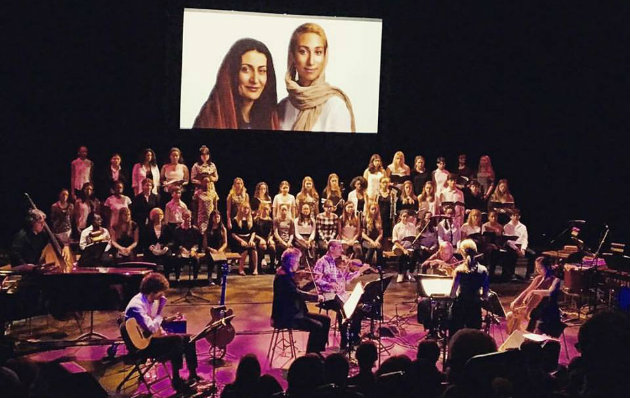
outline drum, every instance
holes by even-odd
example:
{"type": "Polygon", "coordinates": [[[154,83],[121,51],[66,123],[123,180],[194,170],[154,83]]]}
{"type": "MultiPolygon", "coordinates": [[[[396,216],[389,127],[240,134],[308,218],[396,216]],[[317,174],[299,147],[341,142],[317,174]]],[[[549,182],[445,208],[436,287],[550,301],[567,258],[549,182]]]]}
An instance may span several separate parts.
{"type": "Polygon", "coordinates": [[[579,265],[575,264],[564,264],[564,287],[567,292],[575,294],[580,293],[587,289],[589,285],[591,276],[591,268],[580,267],[579,265]]]}

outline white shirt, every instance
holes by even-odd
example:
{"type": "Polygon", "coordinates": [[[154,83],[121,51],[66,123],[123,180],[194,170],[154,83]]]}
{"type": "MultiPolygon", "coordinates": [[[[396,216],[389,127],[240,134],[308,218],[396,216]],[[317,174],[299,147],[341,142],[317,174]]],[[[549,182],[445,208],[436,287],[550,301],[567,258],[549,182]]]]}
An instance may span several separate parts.
{"type": "Polygon", "coordinates": [[[458,247],[461,239],[461,228],[456,225],[456,224],[449,220],[442,220],[438,225],[438,240],[440,243],[445,242],[450,242],[454,248],[458,247]]]}
{"type": "Polygon", "coordinates": [[[521,250],[524,251],[528,248],[528,234],[527,227],[519,221],[517,224],[513,224],[510,220],[504,227],[504,235],[509,236],[517,236],[517,239],[514,241],[509,241],[515,244],[521,244],[521,250]]]}
{"type": "Polygon", "coordinates": [[[72,188],[75,190],[81,190],[84,183],[90,182],[91,169],[93,164],[91,160],[87,159],[83,160],[81,158],[77,158],[71,162],[71,176],[72,188]]]}
{"type": "MultiPolygon", "coordinates": [[[[142,191],[142,182],[146,177],[146,170],[144,166],[140,163],[136,163],[133,168],[132,173],[132,186],[135,195],[139,195],[142,191]]],[[[152,193],[157,195],[160,182],[160,172],[157,165],[151,165],[151,171],[153,184],[152,193]]]]}
{"type": "Polygon", "coordinates": [[[445,169],[443,170],[437,169],[433,171],[432,176],[434,183],[435,181],[436,189],[436,196],[440,198],[440,194],[446,189],[446,182],[448,178],[449,174],[445,169]]]}
{"type": "MultiPolygon", "coordinates": [[[[322,111],[314,125],[312,127],[311,131],[324,132],[351,132],[351,120],[349,111],[344,100],[337,95],[333,95],[322,105],[322,111]]],[[[280,130],[292,130],[296,120],[300,111],[292,105],[287,96],[278,104],[279,114],[284,116],[280,123],[280,130]]]]}
{"type": "MultiPolygon", "coordinates": [[[[139,326],[153,334],[157,332],[160,328],[163,318],[161,314],[164,304],[160,305],[160,301],[156,300],[152,303],[150,303],[145,295],[141,293],[137,293],[129,302],[125,310],[125,319],[135,318],[138,322],[139,326]]],[[[160,300],[165,303],[166,299],[160,300]]]]}
{"type": "Polygon", "coordinates": [[[121,195],[119,198],[114,195],[110,195],[105,201],[104,205],[110,209],[110,220],[109,224],[110,228],[116,224],[118,220],[119,214],[120,209],[124,207],[130,208],[129,207],[131,204],[131,199],[125,195],[121,195]]]}
{"type": "MultiPolygon", "coordinates": [[[[81,233],[80,237],[79,246],[81,250],[85,250],[85,248],[93,244],[91,241],[88,241],[88,237],[93,230],[93,226],[90,226],[84,229],[81,233]]],[[[111,248],[111,238],[109,233],[106,228],[101,227],[102,231],[102,235],[105,237],[103,241],[107,241],[107,245],[104,251],[109,251],[111,248]]]]}
{"type": "Polygon", "coordinates": [[[401,242],[404,238],[411,237],[415,237],[417,232],[416,231],[416,226],[413,222],[403,223],[399,222],[393,227],[392,238],[392,243],[401,242]]]}

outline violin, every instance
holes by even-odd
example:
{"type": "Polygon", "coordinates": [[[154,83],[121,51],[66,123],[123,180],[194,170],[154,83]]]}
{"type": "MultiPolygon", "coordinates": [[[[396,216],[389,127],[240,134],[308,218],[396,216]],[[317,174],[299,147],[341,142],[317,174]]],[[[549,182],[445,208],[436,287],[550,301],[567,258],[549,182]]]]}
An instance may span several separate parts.
{"type": "Polygon", "coordinates": [[[350,257],[343,255],[336,259],[335,258],[336,265],[342,269],[346,269],[350,272],[354,272],[359,271],[362,273],[368,270],[378,274],[378,270],[374,268],[370,265],[366,263],[364,263],[359,259],[353,259],[350,255],[350,257]]]}

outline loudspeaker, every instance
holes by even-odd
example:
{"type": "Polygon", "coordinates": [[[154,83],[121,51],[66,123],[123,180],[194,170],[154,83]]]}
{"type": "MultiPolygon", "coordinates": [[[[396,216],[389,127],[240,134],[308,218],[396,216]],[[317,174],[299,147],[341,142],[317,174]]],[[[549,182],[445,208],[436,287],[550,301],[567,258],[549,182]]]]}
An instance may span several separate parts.
{"type": "Polygon", "coordinates": [[[75,362],[62,362],[58,363],[46,363],[42,365],[40,375],[44,380],[45,391],[40,391],[34,395],[48,397],[87,398],[104,398],[109,397],[107,393],[94,377],[83,368],[75,362]]]}

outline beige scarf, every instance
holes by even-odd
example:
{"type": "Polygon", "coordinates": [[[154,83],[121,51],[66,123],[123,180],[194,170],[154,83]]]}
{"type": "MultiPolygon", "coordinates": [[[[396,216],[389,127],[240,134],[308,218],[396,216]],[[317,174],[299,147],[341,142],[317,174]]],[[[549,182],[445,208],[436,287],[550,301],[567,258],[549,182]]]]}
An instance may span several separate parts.
{"type": "MultiPolygon", "coordinates": [[[[293,54],[289,51],[287,73],[285,77],[286,86],[291,104],[300,111],[291,130],[300,131],[312,131],[312,128],[317,121],[322,112],[323,106],[330,97],[336,95],[343,99],[350,114],[351,120],[351,131],[356,133],[354,114],[350,100],[344,92],[340,89],[329,85],[325,80],[325,74],[323,70],[320,75],[310,86],[304,87],[299,85],[294,79],[296,72],[295,63],[293,54]]],[[[323,67],[327,65],[327,55],[323,67]]]]}

